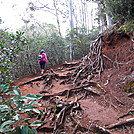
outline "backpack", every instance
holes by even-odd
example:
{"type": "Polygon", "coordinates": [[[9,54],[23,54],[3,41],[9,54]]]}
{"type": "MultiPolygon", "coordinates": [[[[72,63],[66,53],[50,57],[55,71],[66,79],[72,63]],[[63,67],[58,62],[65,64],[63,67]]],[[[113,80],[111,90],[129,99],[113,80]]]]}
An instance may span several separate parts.
{"type": "Polygon", "coordinates": [[[42,60],[43,58],[43,57],[40,53],[38,56],[38,60],[42,60]]]}

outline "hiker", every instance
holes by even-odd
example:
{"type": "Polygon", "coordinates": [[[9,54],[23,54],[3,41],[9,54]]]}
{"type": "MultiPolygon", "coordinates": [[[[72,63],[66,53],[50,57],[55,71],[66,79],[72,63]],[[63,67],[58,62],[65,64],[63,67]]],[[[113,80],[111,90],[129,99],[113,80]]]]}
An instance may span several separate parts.
{"type": "Polygon", "coordinates": [[[48,63],[47,55],[46,54],[44,50],[41,50],[39,55],[38,56],[38,64],[40,65],[41,71],[41,75],[43,75],[45,67],[45,64],[48,63]]]}

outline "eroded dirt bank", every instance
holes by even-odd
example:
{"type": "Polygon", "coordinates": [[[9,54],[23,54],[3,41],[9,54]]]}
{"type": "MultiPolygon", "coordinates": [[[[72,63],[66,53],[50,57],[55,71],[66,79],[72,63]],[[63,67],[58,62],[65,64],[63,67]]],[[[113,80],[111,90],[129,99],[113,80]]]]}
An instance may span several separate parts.
{"type": "Polygon", "coordinates": [[[39,134],[43,134],[52,133],[59,134],[63,133],[68,134],[76,134],[74,133],[82,134],[86,133],[88,134],[92,134],[96,133],[101,134],[109,134],[107,133],[116,134],[130,134],[134,133],[134,116],[128,113],[134,110],[134,95],[129,93],[134,90],[133,84],[128,86],[131,88],[126,88],[127,84],[130,82],[134,83],[134,43],[131,36],[126,33],[118,34],[120,33],[113,32],[113,33],[102,36],[96,41],[88,55],[82,58],[81,60],[69,62],[52,68],[47,69],[43,76],[38,76],[29,78],[25,78],[17,81],[14,84],[20,87],[23,95],[30,94],[42,94],[42,98],[39,102],[43,104],[39,108],[44,111],[44,116],[42,117],[35,116],[35,118],[44,122],[42,126],[37,128],[39,134]],[[129,92],[124,92],[125,89],[129,92]]]}

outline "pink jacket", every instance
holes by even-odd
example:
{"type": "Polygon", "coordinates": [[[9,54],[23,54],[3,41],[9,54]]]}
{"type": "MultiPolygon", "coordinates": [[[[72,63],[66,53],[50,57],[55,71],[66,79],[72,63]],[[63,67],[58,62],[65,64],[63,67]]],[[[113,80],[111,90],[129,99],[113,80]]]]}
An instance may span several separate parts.
{"type": "Polygon", "coordinates": [[[44,62],[48,63],[47,55],[44,53],[42,53],[43,60],[42,58],[42,60],[38,60],[38,65],[40,62],[41,61],[46,61],[44,62]]]}

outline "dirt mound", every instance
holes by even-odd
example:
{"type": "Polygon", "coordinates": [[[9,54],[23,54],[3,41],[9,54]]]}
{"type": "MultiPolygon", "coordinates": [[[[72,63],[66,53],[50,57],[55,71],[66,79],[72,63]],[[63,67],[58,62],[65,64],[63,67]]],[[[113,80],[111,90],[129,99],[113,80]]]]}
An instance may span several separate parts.
{"type": "Polygon", "coordinates": [[[126,33],[122,33],[112,32],[112,33],[101,36],[92,44],[89,54],[80,60],[76,61],[69,62],[59,66],[47,69],[44,75],[42,76],[31,78],[25,78],[25,79],[16,81],[14,84],[20,87],[21,90],[24,96],[29,93],[36,94],[42,94],[43,98],[39,101],[42,103],[42,108],[44,112],[44,117],[37,118],[45,123],[42,126],[37,128],[39,134],[52,133],[58,133],[56,134],[64,133],[68,134],[83,133],[81,134],[88,133],[110,134],[134,133],[133,123],[134,125],[134,119],[130,112],[134,112],[133,101],[133,94],[130,94],[124,91],[128,82],[132,82],[129,89],[126,91],[133,91],[134,71],[133,73],[134,53],[134,43],[131,36],[126,33]]]}

